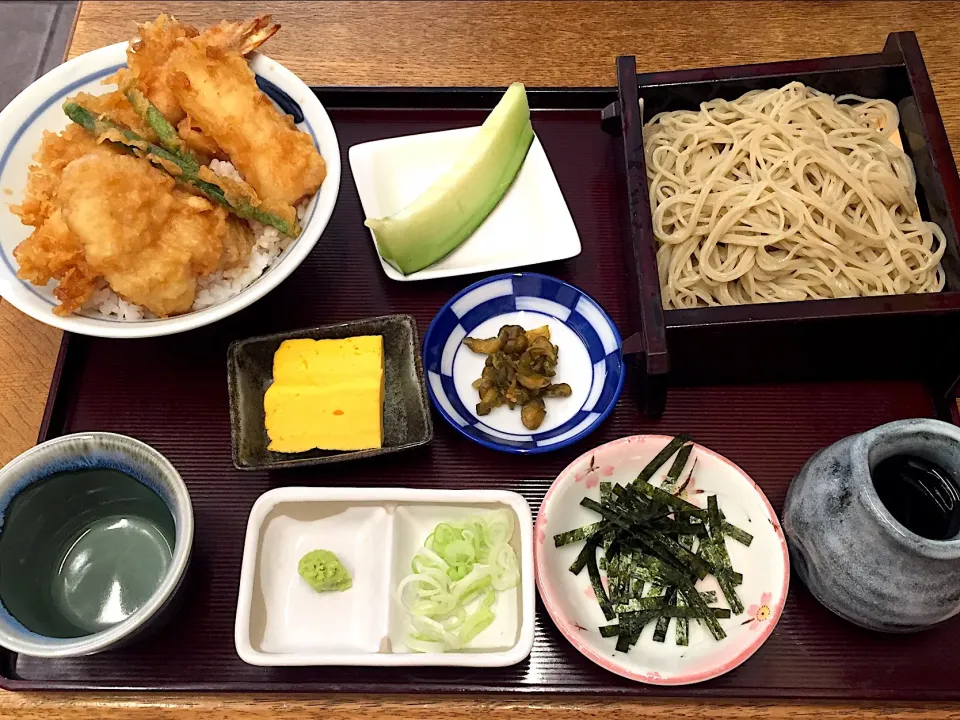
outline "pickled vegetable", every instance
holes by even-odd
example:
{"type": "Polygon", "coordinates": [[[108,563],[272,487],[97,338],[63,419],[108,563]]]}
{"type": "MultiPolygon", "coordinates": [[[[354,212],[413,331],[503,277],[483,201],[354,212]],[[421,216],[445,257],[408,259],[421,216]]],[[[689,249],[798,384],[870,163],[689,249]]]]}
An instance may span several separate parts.
{"type": "Polygon", "coordinates": [[[550,342],[549,326],[545,325],[528,331],[518,325],[503,325],[495,337],[483,339],[468,337],[462,342],[472,351],[488,355],[480,378],[471,384],[478,392],[479,401],[476,406],[478,416],[485,416],[494,409],[506,405],[512,410],[519,405],[521,409],[521,420],[525,428],[532,430],[539,428],[546,416],[545,398],[563,398],[572,396],[572,389],[568,383],[553,383],[559,358],[559,348],[550,342]]]}

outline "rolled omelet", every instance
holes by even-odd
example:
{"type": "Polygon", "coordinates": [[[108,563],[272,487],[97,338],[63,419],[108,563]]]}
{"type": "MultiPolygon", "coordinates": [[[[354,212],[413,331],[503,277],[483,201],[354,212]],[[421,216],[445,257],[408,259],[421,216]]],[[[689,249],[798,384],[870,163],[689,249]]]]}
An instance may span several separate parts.
{"type": "Polygon", "coordinates": [[[288,340],[281,344],[274,356],[274,381],[264,396],[265,424],[271,451],[290,453],[319,449],[330,450],[356,450],[382,447],[383,439],[382,411],[384,386],[383,341],[381,336],[363,336],[338,340],[288,340]]]}

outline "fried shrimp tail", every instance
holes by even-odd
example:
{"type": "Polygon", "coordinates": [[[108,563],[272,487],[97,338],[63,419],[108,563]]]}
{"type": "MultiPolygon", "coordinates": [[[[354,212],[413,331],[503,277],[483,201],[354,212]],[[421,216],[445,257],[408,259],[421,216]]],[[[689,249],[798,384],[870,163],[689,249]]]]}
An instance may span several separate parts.
{"type": "Polygon", "coordinates": [[[255,50],[273,36],[282,27],[277,23],[272,23],[271,15],[264,15],[248,21],[238,22],[223,21],[201,33],[199,40],[206,46],[232,50],[238,52],[242,55],[247,55],[255,50]]]}

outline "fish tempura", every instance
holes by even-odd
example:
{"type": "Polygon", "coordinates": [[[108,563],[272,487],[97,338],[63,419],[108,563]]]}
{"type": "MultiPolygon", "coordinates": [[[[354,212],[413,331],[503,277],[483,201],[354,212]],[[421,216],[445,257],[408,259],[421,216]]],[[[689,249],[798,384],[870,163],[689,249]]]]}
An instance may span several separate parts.
{"type": "Polygon", "coordinates": [[[119,295],[161,317],[188,311],[195,301],[197,279],[221,267],[228,235],[231,259],[240,260],[248,252],[252,235],[247,230],[246,251],[237,249],[236,229],[246,224],[229,225],[227,211],[205,199],[175,188],[175,180],[164,172],[137,158],[118,156],[87,156],[72,163],[65,169],[58,197],[67,226],[83,247],[87,264],[94,273],[103,277],[119,295]]]}

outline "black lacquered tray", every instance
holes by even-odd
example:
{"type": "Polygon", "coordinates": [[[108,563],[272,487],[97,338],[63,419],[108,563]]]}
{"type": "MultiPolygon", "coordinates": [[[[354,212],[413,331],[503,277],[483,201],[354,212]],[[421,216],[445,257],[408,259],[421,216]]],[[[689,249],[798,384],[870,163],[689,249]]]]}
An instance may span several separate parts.
{"type": "MultiPolygon", "coordinates": [[[[646,419],[632,399],[629,386],[611,417],[588,439],[558,452],[529,458],[497,453],[466,441],[438,418],[432,445],[395,456],[325,467],[258,472],[238,471],[232,466],[226,376],[226,346],[243,337],[396,312],[413,314],[422,334],[438,309],[473,277],[401,284],[387,279],[379,266],[349,170],[346,150],[356,143],[391,136],[478,124],[500,96],[500,90],[318,89],[338,132],[345,169],[339,201],[323,238],[301,267],[276,290],[240,314],[198,331],[172,337],[127,341],[65,336],[40,439],[76,431],[103,430],[130,434],[156,447],[176,465],[191,490],[196,522],[194,558],[182,607],[170,626],[126,649],[78,659],[43,660],[6,653],[0,655],[0,687],[17,690],[47,689],[365,693],[587,693],[596,695],[854,699],[960,699],[952,664],[943,661],[960,650],[960,623],[911,637],[889,637],[863,632],[833,617],[795,581],[781,623],[765,646],[747,663],[721,678],[696,686],[673,688],[633,684],[592,665],[564,640],[539,604],[532,656],[514,667],[486,669],[268,668],[245,665],[234,652],[233,630],[247,512],[261,493],[281,485],[501,488],[521,492],[535,511],[551,482],[570,461],[593,446],[628,434],[690,432],[702,443],[734,460],[760,484],[779,511],[790,479],[812,452],[842,437],[894,419],[936,415],[939,407],[923,375],[857,380],[811,379],[807,382],[751,384],[745,377],[730,385],[671,386],[665,414],[657,421],[646,419]]],[[[583,242],[581,256],[535,268],[580,286],[600,302],[625,334],[630,325],[628,297],[635,286],[621,259],[627,237],[624,188],[616,171],[617,139],[601,129],[600,114],[618,95],[611,89],[530,91],[534,126],[550,160],[583,242]]]]}

